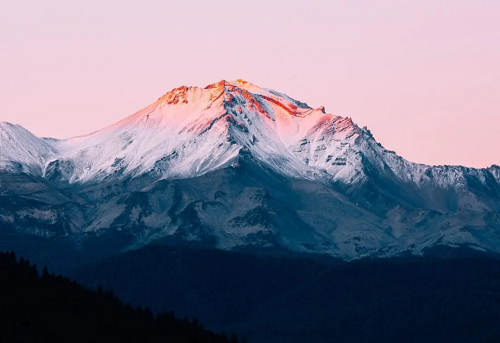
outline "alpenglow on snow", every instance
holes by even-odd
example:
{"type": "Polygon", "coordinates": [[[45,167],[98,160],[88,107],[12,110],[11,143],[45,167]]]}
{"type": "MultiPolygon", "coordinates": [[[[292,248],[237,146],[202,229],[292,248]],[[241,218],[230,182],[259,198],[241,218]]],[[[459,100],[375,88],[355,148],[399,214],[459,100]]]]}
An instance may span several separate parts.
{"type": "Polygon", "coordinates": [[[458,166],[431,166],[409,162],[378,143],[367,128],[361,128],[349,118],[328,114],[323,107],[315,109],[284,94],[241,80],[230,82],[224,80],[204,88],[183,86],[172,90],[147,107],[115,124],[91,134],[64,140],[39,138],[17,125],[0,123],[0,193],[3,199],[0,209],[0,225],[21,235],[32,235],[80,242],[79,249],[91,248],[97,239],[115,241],[118,234],[122,239],[112,249],[127,250],[155,242],[172,241],[194,242],[223,249],[286,249],[303,252],[324,253],[348,259],[363,256],[389,256],[408,252],[418,254],[437,245],[458,246],[465,245],[477,250],[498,252],[500,248],[500,167],[477,169],[458,166]]]}

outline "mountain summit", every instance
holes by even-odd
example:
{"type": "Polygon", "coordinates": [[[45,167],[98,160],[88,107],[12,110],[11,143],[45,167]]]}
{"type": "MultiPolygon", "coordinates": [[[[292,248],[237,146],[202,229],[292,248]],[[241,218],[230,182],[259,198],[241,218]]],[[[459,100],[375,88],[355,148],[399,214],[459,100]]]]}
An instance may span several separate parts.
{"type": "MultiPolygon", "coordinates": [[[[347,145],[339,145],[349,137],[362,131],[348,119],[324,113],[324,108],[314,109],[283,94],[262,88],[245,81],[228,82],[224,80],[204,88],[183,86],[172,90],[147,107],[127,118],[109,127],[91,134],[62,141],[46,140],[39,145],[48,144],[58,153],[40,156],[38,168],[42,175],[51,178],[55,177],[68,182],[99,182],[113,174],[124,177],[141,175],[146,172],[154,172],[161,178],[184,178],[202,175],[232,163],[242,150],[249,151],[262,162],[269,164],[272,168],[289,176],[300,177],[329,171],[333,175],[339,174],[347,145]]],[[[21,157],[17,162],[23,162],[21,157]]]]}
{"type": "Polygon", "coordinates": [[[500,168],[475,169],[459,166],[429,166],[410,162],[381,146],[367,128],[360,128],[350,119],[326,113],[325,107],[315,109],[284,94],[241,80],[230,82],[223,80],[203,88],[183,86],[172,90],[147,107],[115,124],[91,134],[64,140],[38,138],[21,127],[5,123],[0,123],[0,228],[19,234],[78,242],[78,248],[103,246],[102,241],[113,242],[109,249],[128,249],[156,242],[193,242],[225,249],[249,249],[276,248],[304,252],[326,253],[344,258],[393,255],[408,252],[419,254],[437,245],[465,245],[479,250],[500,251],[498,235],[500,228],[500,168]]]}

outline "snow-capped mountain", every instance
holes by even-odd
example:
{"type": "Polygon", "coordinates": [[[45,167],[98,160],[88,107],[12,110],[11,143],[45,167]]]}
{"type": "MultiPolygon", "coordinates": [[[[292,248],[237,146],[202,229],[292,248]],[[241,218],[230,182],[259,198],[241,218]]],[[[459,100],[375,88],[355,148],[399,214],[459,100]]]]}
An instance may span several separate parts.
{"type": "Polygon", "coordinates": [[[126,236],[118,248],[129,248],[164,240],[204,242],[225,249],[256,247],[282,247],[298,251],[327,253],[347,258],[369,255],[389,255],[409,251],[418,253],[436,244],[455,245],[465,244],[483,250],[500,251],[500,215],[500,166],[478,169],[455,166],[429,166],[410,162],[381,146],[367,128],[360,128],[350,119],[326,113],[323,107],[316,109],[278,92],[240,80],[233,82],[221,81],[203,88],[182,86],[169,92],[147,107],[111,126],[88,135],[62,140],[37,138],[23,128],[4,123],[0,128],[0,196],[18,199],[20,206],[0,206],[0,222],[14,230],[27,230],[41,236],[75,236],[81,241],[118,235],[126,236]],[[18,173],[17,180],[36,180],[44,186],[31,193],[20,193],[8,179],[13,172],[18,173]],[[25,202],[28,198],[38,203],[25,202]]]}
{"type": "Polygon", "coordinates": [[[15,125],[5,122],[0,122],[0,170],[7,171],[27,172],[37,175],[41,175],[45,168],[45,163],[58,157],[58,151],[45,141],[37,137],[19,125],[15,125]]]}
{"type": "Polygon", "coordinates": [[[242,149],[250,151],[254,156],[274,169],[288,176],[310,178],[317,174],[328,172],[336,178],[347,178],[351,168],[342,168],[343,155],[347,150],[349,138],[361,132],[350,119],[326,114],[323,109],[313,109],[280,93],[263,89],[244,81],[231,82],[222,81],[204,88],[192,87],[181,87],[171,91],[146,108],[116,124],[92,134],[62,141],[46,140],[58,153],[57,157],[51,156],[40,162],[40,168],[47,177],[52,177],[56,172],[59,179],[70,182],[97,182],[117,174],[123,177],[140,175],[146,172],[156,172],[159,178],[185,178],[202,175],[232,163],[242,149]]]}

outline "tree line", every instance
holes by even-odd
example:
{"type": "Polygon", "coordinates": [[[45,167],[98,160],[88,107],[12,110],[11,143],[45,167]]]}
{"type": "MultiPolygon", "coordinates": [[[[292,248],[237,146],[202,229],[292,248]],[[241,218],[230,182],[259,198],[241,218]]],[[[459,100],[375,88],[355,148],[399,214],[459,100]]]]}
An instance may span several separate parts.
{"type": "Polygon", "coordinates": [[[247,342],[234,335],[230,337],[209,331],[196,319],[191,320],[177,318],[173,312],[156,314],[146,307],[134,307],[129,304],[125,304],[110,290],[104,290],[100,287],[96,290],[91,290],[59,274],[50,273],[45,266],[40,274],[36,265],[22,257],[18,259],[14,252],[0,253],[0,342],[7,342],[107,342],[142,342],[209,343],[230,343],[247,342]]]}

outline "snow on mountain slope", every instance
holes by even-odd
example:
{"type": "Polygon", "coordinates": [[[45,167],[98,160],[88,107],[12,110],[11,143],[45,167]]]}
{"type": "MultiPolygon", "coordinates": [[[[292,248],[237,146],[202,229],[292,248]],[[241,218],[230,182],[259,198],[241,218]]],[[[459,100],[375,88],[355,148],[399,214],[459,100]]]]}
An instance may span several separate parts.
{"type": "Polygon", "coordinates": [[[60,153],[61,158],[49,165],[47,172],[52,173],[55,167],[59,167],[63,177],[70,182],[78,182],[103,179],[111,175],[138,175],[145,172],[158,172],[160,177],[190,177],[224,165],[237,154],[237,147],[231,144],[227,138],[227,124],[224,120],[222,89],[215,89],[210,91],[193,87],[180,87],[170,92],[151,105],[114,125],[89,135],[56,142],[54,146],[60,153]]]}
{"type": "Polygon", "coordinates": [[[42,139],[35,136],[21,126],[4,122],[0,122],[0,170],[31,173],[36,174],[42,174],[45,167],[45,162],[57,156],[57,151],[42,139]]]}
{"type": "MultiPolygon", "coordinates": [[[[487,169],[476,169],[457,166],[428,166],[407,161],[378,144],[367,128],[359,128],[351,119],[325,113],[324,107],[316,109],[273,90],[261,88],[243,80],[228,82],[224,80],[204,88],[183,86],[170,91],[152,104],[120,122],[91,134],[66,140],[40,140],[19,127],[7,132],[16,132],[15,149],[15,156],[3,153],[3,165],[24,164],[23,170],[72,183],[95,182],[114,177],[136,177],[148,172],[159,178],[188,178],[201,175],[234,163],[241,151],[248,151],[260,161],[286,176],[347,184],[366,183],[373,173],[418,187],[459,188],[466,187],[472,181],[484,186],[499,183],[500,174],[494,167],[487,169]]],[[[13,144],[3,138],[3,144],[13,144]]]]}
{"type": "Polygon", "coordinates": [[[451,245],[470,244],[477,248],[500,252],[497,236],[500,229],[500,166],[476,169],[459,166],[429,166],[410,162],[381,146],[367,128],[360,128],[350,119],[326,113],[323,107],[315,109],[284,94],[241,80],[230,82],[224,80],[204,88],[183,86],[172,90],[147,107],[111,126],[90,134],[65,140],[39,139],[21,127],[5,123],[0,124],[0,170],[7,170],[3,180],[1,194],[11,206],[0,206],[0,222],[20,231],[30,224],[35,232],[63,236],[80,235],[89,239],[109,239],[104,246],[115,243],[117,248],[142,246],[156,240],[171,239],[207,242],[224,250],[246,246],[270,247],[279,246],[298,251],[326,253],[347,258],[369,255],[390,255],[409,251],[420,253],[424,249],[440,243],[451,245]],[[13,171],[29,174],[27,178],[12,178],[13,171]],[[34,184],[26,188],[27,179],[34,184]]]}
{"type": "Polygon", "coordinates": [[[54,175],[71,183],[102,180],[112,175],[137,176],[143,173],[155,173],[160,178],[187,178],[200,175],[232,163],[242,149],[249,151],[256,157],[276,170],[292,177],[312,178],[324,172],[321,164],[309,165],[306,158],[297,153],[295,146],[300,146],[308,134],[316,133],[322,129],[336,138],[329,137],[330,148],[334,149],[341,144],[356,127],[351,120],[325,114],[323,109],[311,109],[306,105],[274,91],[266,90],[241,80],[233,83],[222,81],[204,88],[192,87],[179,87],[169,92],[146,108],[112,126],[88,135],[61,141],[50,141],[61,157],[49,162],[46,174],[50,177],[54,175]]]}

